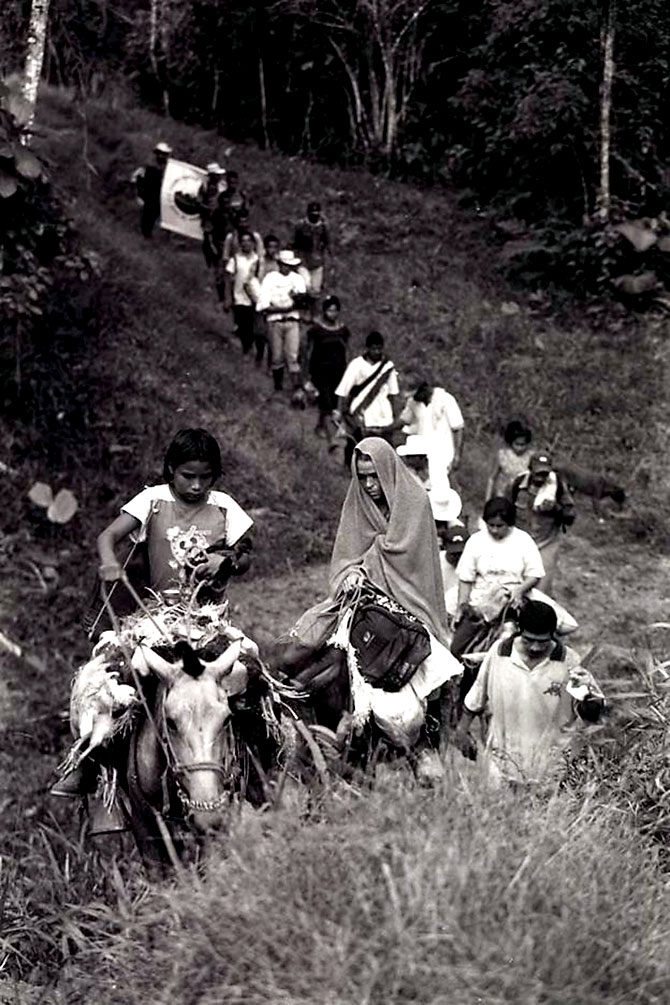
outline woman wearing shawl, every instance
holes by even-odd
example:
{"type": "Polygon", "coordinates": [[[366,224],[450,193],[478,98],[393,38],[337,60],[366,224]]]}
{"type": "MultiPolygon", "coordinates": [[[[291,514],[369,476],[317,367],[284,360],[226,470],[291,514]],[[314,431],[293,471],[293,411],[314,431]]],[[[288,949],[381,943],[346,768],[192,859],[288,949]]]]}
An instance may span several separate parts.
{"type": "MultiPolygon", "coordinates": [[[[449,639],[436,533],[428,496],[386,441],[378,437],[367,437],[356,445],[352,462],[352,480],[343,506],[330,566],[330,596],[304,614],[291,631],[293,644],[280,665],[292,675],[330,638],[337,625],[341,595],[368,581],[421,621],[429,634],[431,650],[406,687],[421,700],[425,700],[447,680],[461,674],[461,665],[448,650],[449,639]]],[[[402,700],[403,689],[391,697],[402,700]]]]}

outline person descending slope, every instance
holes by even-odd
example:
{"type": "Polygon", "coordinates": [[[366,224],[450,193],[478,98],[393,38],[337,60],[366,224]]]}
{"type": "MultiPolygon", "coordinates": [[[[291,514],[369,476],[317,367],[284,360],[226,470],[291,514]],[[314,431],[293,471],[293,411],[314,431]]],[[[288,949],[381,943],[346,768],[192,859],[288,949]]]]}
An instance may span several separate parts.
{"type": "Polygon", "coordinates": [[[160,220],[161,207],[160,203],[163,178],[168,159],[172,153],[172,149],[167,143],[160,141],[154,148],[154,162],[139,168],[132,174],[132,180],[135,185],[138,198],[142,205],[140,220],[140,230],[145,238],[151,238],[156,223],[160,220]]]}

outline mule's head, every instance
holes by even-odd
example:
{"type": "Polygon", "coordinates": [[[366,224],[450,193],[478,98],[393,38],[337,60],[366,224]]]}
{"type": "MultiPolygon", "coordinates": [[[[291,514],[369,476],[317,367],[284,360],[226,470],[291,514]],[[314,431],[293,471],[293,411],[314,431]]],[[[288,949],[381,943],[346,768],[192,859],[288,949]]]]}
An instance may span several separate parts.
{"type": "Polygon", "coordinates": [[[233,642],[225,652],[212,661],[200,661],[186,643],[178,643],[174,651],[175,663],[163,658],[151,650],[143,649],[143,655],[149,669],[162,681],[164,688],[161,717],[163,721],[165,738],[186,815],[197,829],[208,830],[220,826],[236,772],[234,743],[229,723],[232,713],[229,699],[245,690],[248,682],[248,670],[239,660],[240,642],[233,642]]]}

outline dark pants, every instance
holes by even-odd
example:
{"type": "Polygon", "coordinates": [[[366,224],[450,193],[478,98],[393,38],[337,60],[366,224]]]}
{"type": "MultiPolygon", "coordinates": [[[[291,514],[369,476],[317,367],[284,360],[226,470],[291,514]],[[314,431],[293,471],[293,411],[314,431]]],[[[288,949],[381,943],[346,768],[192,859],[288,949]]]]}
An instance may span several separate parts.
{"type": "Polygon", "coordinates": [[[450,648],[452,654],[458,658],[470,650],[478,638],[483,638],[489,629],[485,621],[475,614],[466,612],[461,618],[456,625],[450,648]]]}
{"type": "Polygon", "coordinates": [[[364,438],[370,436],[378,436],[383,438],[393,446],[393,429],[390,427],[359,427],[348,436],[345,444],[344,453],[344,467],[350,468],[353,456],[354,448],[358,442],[364,438]]]}
{"type": "Polygon", "coordinates": [[[141,232],[145,238],[151,238],[154,227],[160,216],[160,205],[150,204],[145,203],[142,208],[140,219],[140,226],[141,232]]]}
{"type": "Polygon", "coordinates": [[[220,259],[220,252],[213,243],[211,233],[206,233],[203,238],[202,247],[203,254],[207,268],[214,267],[220,259]]]}
{"type": "Polygon", "coordinates": [[[315,364],[313,360],[310,372],[310,377],[318,392],[318,406],[319,412],[325,415],[334,411],[337,407],[337,398],[335,392],[345,369],[338,365],[332,367],[315,364]]]}
{"type": "Polygon", "coordinates": [[[255,339],[254,324],[255,314],[255,310],[253,306],[235,305],[233,308],[233,315],[238,335],[245,355],[252,349],[255,339]]]}

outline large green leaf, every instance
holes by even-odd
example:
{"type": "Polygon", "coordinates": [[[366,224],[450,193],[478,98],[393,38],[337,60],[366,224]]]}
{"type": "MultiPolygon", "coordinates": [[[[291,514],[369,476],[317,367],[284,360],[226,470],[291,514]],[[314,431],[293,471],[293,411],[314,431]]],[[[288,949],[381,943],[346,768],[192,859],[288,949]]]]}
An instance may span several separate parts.
{"type": "Polygon", "coordinates": [[[18,188],[18,180],[13,176],[5,172],[0,169],[0,198],[8,199],[15,194],[18,188]]]}
{"type": "Polygon", "coordinates": [[[52,489],[48,484],[39,481],[34,483],[28,493],[28,498],[36,505],[44,508],[48,508],[53,504],[54,500],[52,489]]]}
{"type": "Polygon", "coordinates": [[[23,177],[30,180],[38,179],[42,172],[42,166],[37,157],[28,150],[24,148],[20,148],[15,155],[15,164],[17,172],[23,177]]]}
{"type": "Polygon", "coordinates": [[[78,501],[75,495],[69,489],[61,489],[57,494],[55,498],[48,508],[47,512],[47,516],[50,521],[57,524],[64,524],[69,522],[78,510],[78,501]]]}
{"type": "Polygon", "coordinates": [[[3,98],[3,105],[7,112],[21,125],[27,125],[30,121],[33,110],[31,103],[18,93],[13,90],[3,98]]]}

